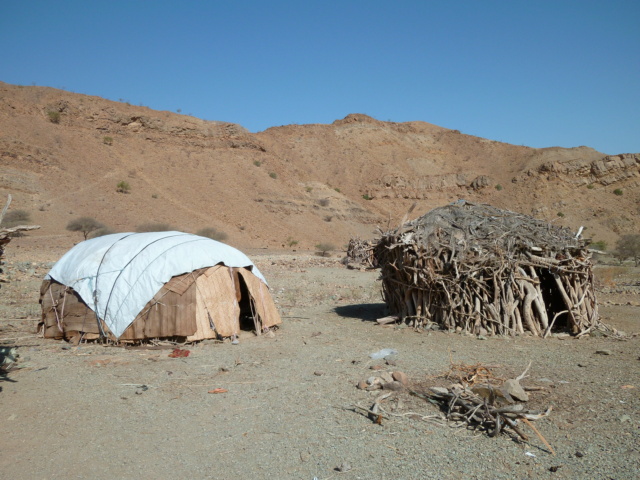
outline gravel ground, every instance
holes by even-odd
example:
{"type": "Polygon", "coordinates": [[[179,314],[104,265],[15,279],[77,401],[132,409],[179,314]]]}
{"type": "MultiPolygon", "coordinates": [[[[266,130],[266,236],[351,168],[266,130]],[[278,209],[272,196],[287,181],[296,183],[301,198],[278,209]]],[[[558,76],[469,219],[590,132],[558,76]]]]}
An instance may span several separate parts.
{"type": "MultiPolygon", "coordinates": [[[[38,315],[37,295],[39,284],[55,256],[34,260],[23,250],[8,259],[9,282],[0,289],[0,344],[18,347],[19,361],[0,385],[0,478],[20,479],[90,478],[95,479],[221,478],[362,479],[636,478],[640,467],[640,367],[638,345],[638,291],[631,288],[603,290],[601,313],[608,322],[630,335],[624,341],[601,337],[536,339],[528,337],[482,339],[439,331],[417,332],[410,328],[376,326],[372,320],[385,314],[375,273],[343,269],[336,258],[271,254],[251,255],[268,279],[283,316],[283,327],[272,337],[242,334],[239,345],[207,341],[191,346],[188,358],[169,358],[170,348],[125,348],[83,344],[77,347],[36,337],[31,330],[38,315]],[[416,390],[443,381],[436,376],[449,370],[451,362],[492,365],[495,375],[511,379],[533,362],[524,385],[546,387],[543,391],[530,393],[532,409],[554,408],[550,416],[535,424],[555,450],[555,457],[533,433],[527,444],[505,433],[496,438],[433,420],[440,412],[435,406],[400,391],[385,406],[394,415],[379,426],[353,408],[355,404],[370,406],[377,393],[357,389],[355,385],[373,374],[372,366],[406,373],[416,390]],[[384,347],[398,350],[394,366],[368,356],[384,347]],[[227,389],[223,394],[207,393],[216,388],[227,389]]],[[[624,268],[621,283],[633,286],[640,277],[639,270],[624,268]]]]}

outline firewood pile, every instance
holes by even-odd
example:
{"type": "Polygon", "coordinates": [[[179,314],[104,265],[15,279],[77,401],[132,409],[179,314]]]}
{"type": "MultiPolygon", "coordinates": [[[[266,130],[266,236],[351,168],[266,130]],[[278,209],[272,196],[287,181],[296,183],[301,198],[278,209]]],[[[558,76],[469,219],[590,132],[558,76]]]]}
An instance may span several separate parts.
{"type": "MultiPolygon", "coordinates": [[[[382,390],[370,406],[356,403],[344,408],[366,416],[375,423],[381,425],[394,419],[410,418],[444,426],[447,422],[455,426],[483,432],[492,438],[504,433],[525,442],[531,441],[524,427],[530,428],[554,456],[555,451],[532,422],[547,417],[553,411],[551,406],[540,412],[529,407],[530,392],[547,391],[546,387],[521,385],[531,366],[531,361],[523,373],[514,378],[505,379],[495,375],[493,370],[501,366],[493,365],[455,363],[451,360],[449,369],[445,372],[421,382],[412,382],[405,373],[399,371],[387,372],[381,364],[372,367],[377,373],[365,380],[358,382],[357,388],[368,392],[382,390]],[[419,406],[415,411],[405,411],[407,406],[413,402],[404,402],[401,397],[408,395],[419,398],[437,407],[440,412],[435,414],[422,411],[419,406]],[[447,387],[435,386],[434,382],[447,387]]],[[[394,361],[387,361],[387,365],[395,365],[394,361]]]]}
{"type": "Polygon", "coordinates": [[[520,385],[531,365],[531,362],[526,370],[516,378],[504,381],[493,377],[490,369],[481,365],[452,365],[452,372],[455,367],[466,367],[466,375],[457,377],[459,381],[447,387],[430,387],[425,394],[411,389],[410,393],[440,407],[448,421],[457,422],[468,428],[484,430],[491,438],[496,436],[507,429],[514,433],[522,440],[526,442],[529,438],[522,428],[523,424],[528,426],[548,448],[551,453],[555,455],[554,450],[541,433],[531,422],[544,418],[552,412],[552,406],[543,411],[534,411],[527,408],[523,402],[530,400],[527,391],[540,389],[535,387],[524,388],[520,385]]]}
{"type": "MultiPolygon", "coordinates": [[[[380,267],[384,298],[392,314],[416,327],[437,324],[440,328],[478,334],[522,334],[529,332],[536,336],[547,337],[551,332],[564,331],[576,335],[583,335],[600,326],[594,286],[591,258],[585,241],[571,231],[528,216],[482,204],[459,201],[457,203],[435,209],[422,216],[380,236],[369,248],[373,259],[369,262],[380,267]]],[[[361,241],[358,254],[368,260],[366,247],[361,241]]]]}
{"type": "Polygon", "coordinates": [[[2,278],[3,270],[1,266],[4,264],[4,254],[6,246],[11,240],[15,234],[24,231],[32,230],[40,228],[40,226],[34,225],[26,226],[28,225],[22,225],[9,228],[2,228],[2,222],[12,200],[12,198],[9,194],[7,202],[3,209],[0,212],[0,282],[4,282],[4,278],[2,278]]]}
{"type": "Polygon", "coordinates": [[[372,242],[363,240],[358,237],[353,237],[349,242],[347,248],[346,264],[348,268],[361,268],[369,269],[377,267],[377,262],[374,253],[372,242]]]}

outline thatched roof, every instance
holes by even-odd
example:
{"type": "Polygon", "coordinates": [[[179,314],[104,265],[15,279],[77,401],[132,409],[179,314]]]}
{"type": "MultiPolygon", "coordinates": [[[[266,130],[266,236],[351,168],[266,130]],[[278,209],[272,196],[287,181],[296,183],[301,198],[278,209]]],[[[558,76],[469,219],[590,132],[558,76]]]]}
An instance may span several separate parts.
{"type": "Polygon", "coordinates": [[[413,244],[429,250],[438,250],[446,245],[457,258],[465,255],[499,257],[502,262],[505,256],[516,256],[532,254],[556,254],[565,250],[574,251],[584,248],[585,242],[567,228],[553,225],[530,216],[500,209],[486,204],[478,204],[461,200],[456,203],[434,209],[422,216],[401,226],[395,230],[383,234],[378,244],[384,244],[386,248],[392,247],[385,239],[406,245],[413,244]]]}

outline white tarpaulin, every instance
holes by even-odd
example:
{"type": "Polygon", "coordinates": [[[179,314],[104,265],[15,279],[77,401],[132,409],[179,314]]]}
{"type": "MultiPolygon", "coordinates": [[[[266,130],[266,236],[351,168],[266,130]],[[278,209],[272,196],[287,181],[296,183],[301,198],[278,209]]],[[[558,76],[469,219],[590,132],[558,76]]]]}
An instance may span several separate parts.
{"type": "Polygon", "coordinates": [[[245,254],[234,248],[211,239],[181,232],[122,233],[108,235],[85,241],[75,246],[57,262],[44,279],[50,278],[75,290],[86,304],[104,321],[114,336],[119,338],[145,305],[149,302],[162,286],[174,276],[222,263],[228,267],[246,267],[266,284],[264,277],[245,254]]]}

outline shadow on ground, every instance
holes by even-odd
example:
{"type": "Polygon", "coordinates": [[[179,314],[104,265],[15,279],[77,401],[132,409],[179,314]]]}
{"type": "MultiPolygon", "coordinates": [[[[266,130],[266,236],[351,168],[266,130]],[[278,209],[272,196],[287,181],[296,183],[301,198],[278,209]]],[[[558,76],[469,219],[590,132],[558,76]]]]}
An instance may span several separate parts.
{"type": "Polygon", "coordinates": [[[385,303],[366,303],[364,304],[358,304],[338,306],[334,308],[335,313],[342,317],[351,318],[357,318],[363,321],[374,321],[378,318],[384,317],[387,313],[387,307],[385,303]]]}

